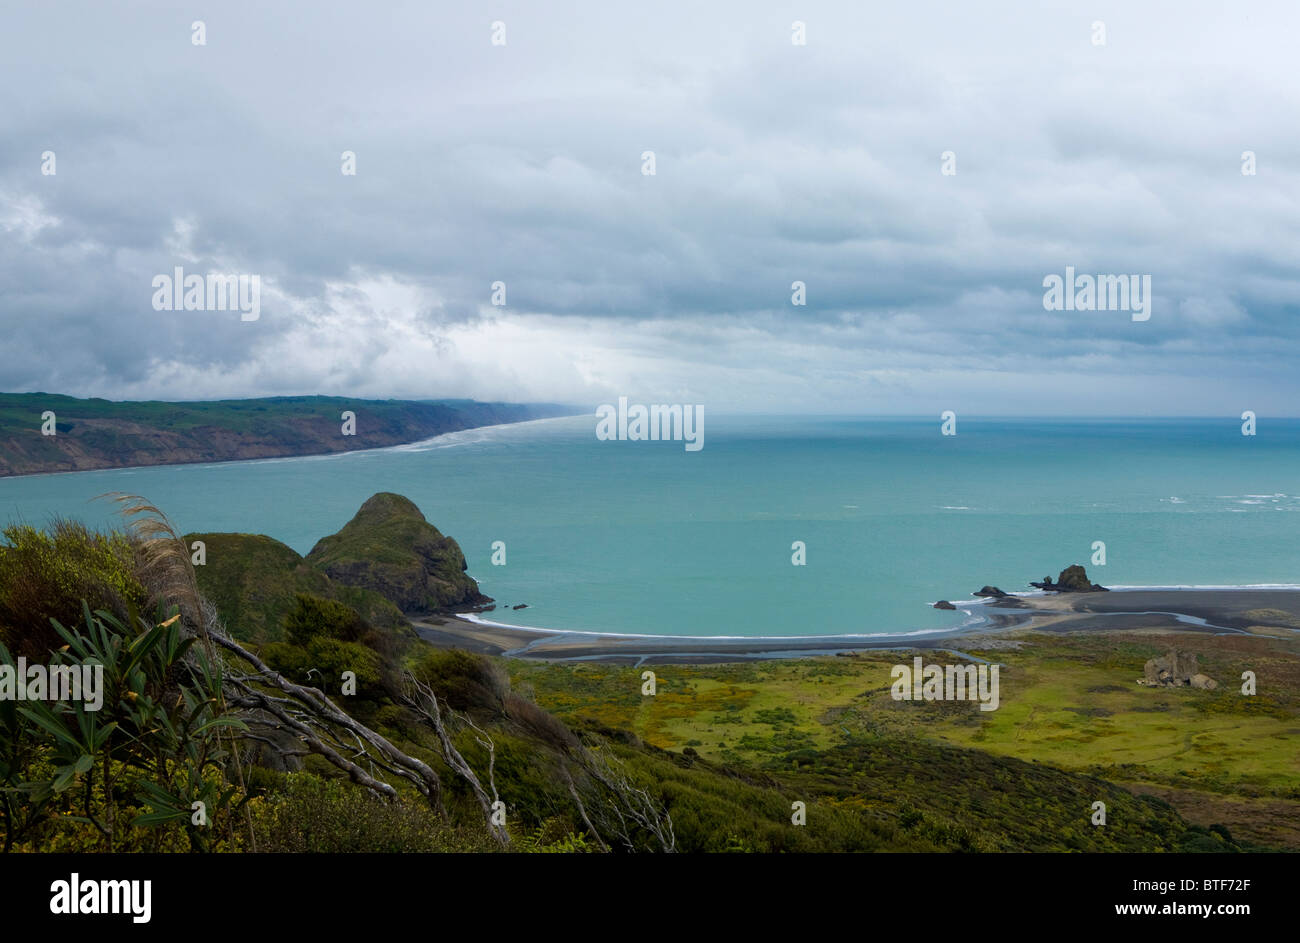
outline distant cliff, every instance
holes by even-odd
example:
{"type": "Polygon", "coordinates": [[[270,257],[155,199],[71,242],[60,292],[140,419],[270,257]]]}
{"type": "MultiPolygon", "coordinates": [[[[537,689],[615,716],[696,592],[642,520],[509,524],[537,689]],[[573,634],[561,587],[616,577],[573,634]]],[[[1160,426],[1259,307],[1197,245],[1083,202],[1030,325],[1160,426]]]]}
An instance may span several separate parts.
{"type": "Polygon", "coordinates": [[[148,465],[195,463],[333,453],[404,444],[467,428],[575,414],[576,410],[560,406],[481,403],[468,400],[422,401],[380,400],[311,396],[201,402],[116,402],[41,393],[0,394],[0,476],[148,465]],[[355,414],[355,435],[344,435],[344,412],[355,414]]]}

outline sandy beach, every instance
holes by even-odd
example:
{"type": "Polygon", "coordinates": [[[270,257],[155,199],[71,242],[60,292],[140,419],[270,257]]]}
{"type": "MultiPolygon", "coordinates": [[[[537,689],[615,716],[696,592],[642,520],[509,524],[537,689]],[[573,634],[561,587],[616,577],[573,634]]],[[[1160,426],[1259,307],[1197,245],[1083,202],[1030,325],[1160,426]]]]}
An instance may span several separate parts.
{"type": "Polygon", "coordinates": [[[595,661],[634,664],[696,664],[845,654],[857,651],[891,649],[988,650],[1015,643],[1018,636],[1033,632],[1118,632],[1163,634],[1185,632],[1217,635],[1249,635],[1273,637],[1300,648],[1300,589],[1139,589],[1089,593],[1051,593],[1040,596],[1010,596],[973,608],[983,618],[961,628],[900,635],[876,635],[713,637],[657,636],[571,632],[500,625],[461,616],[424,619],[413,622],[419,635],[434,645],[513,657],[559,661],[595,661]]]}

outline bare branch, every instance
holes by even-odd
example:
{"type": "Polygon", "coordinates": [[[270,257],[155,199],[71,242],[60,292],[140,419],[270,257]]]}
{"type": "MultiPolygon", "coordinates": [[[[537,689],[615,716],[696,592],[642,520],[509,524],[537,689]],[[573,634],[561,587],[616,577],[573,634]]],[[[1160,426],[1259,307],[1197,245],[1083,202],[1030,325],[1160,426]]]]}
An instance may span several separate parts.
{"type": "MultiPolygon", "coordinates": [[[[489,830],[503,847],[510,846],[510,840],[506,827],[495,823],[493,805],[497,802],[494,782],[491,800],[474,771],[453,743],[445,727],[436,695],[430,687],[417,679],[408,672],[404,672],[402,701],[422,718],[435,732],[442,747],[444,760],[453,771],[468,783],[482,809],[489,830]]],[[[494,763],[494,751],[489,749],[490,760],[494,763]]]]}

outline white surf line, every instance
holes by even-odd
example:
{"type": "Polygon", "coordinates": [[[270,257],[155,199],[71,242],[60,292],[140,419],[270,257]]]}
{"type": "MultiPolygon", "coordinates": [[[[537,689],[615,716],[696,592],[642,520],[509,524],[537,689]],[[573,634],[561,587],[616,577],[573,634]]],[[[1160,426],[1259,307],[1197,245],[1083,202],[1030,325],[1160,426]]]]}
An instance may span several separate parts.
{"type": "Polygon", "coordinates": [[[633,639],[695,641],[740,641],[744,642],[771,641],[829,641],[907,637],[954,632],[954,627],[945,627],[915,630],[907,632],[845,633],[830,635],[672,635],[585,630],[555,629],[497,622],[481,618],[475,613],[454,613],[457,617],[473,623],[493,627],[513,629],[541,634],[547,637],[578,636],[633,639]]]}
{"type": "Polygon", "coordinates": [[[389,446],[378,447],[369,451],[387,451],[415,452],[498,441],[506,435],[518,433],[522,427],[582,418],[586,414],[579,414],[574,416],[560,416],[485,425],[443,433],[421,440],[389,446]]]}
{"type": "MultiPolygon", "coordinates": [[[[733,641],[760,644],[767,642],[825,642],[850,644],[865,639],[902,639],[931,635],[967,635],[980,628],[990,627],[1002,630],[1013,628],[1016,621],[1031,622],[1034,618],[1045,614],[1042,609],[987,609],[998,597],[983,597],[959,602],[953,605],[980,607],[983,611],[977,615],[969,609],[959,609],[967,618],[955,626],[913,630],[905,632],[848,633],[830,635],[761,635],[747,636],[725,635],[667,635],[610,631],[558,629],[501,622],[484,618],[473,612],[455,613],[456,617],[471,623],[532,633],[537,636],[526,644],[501,653],[508,656],[522,655],[546,640],[562,641],[567,637],[608,638],[617,644],[623,640],[649,640],[671,642],[733,641]],[[994,625],[997,618],[1009,619],[1012,625],[994,625]]],[[[1117,585],[1109,587],[1110,591],[1177,590],[1300,590],[1300,584],[1233,584],[1229,585],[1187,585],[1169,586],[1117,585]]],[[[1216,625],[1199,618],[1172,611],[1146,610],[1079,613],[1098,616],[1119,615],[1164,614],[1184,623],[1215,629],[1230,634],[1253,634],[1241,629],[1216,625]]],[[[1008,598],[1040,598],[1058,594],[1040,590],[1007,593],[1008,598]]],[[[725,653],[689,651],[674,654],[722,657],[725,653]]],[[[817,653],[812,650],[801,650],[806,654],[817,653]]],[[[629,658],[636,652],[626,652],[629,658]]]]}

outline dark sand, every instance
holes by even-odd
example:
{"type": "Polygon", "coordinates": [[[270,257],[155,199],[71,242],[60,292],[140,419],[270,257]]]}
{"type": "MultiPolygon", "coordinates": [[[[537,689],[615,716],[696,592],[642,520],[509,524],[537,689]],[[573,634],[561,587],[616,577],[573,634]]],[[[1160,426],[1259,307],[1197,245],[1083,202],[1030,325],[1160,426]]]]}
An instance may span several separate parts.
{"type": "Polygon", "coordinates": [[[456,617],[417,620],[413,623],[419,635],[436,646],[461,648],[488,654],[556,661],[597,661],[630,664],[696,664],[814,656],[887,649],[987,650],[1016,645],[1018,637],[1028,632],[1185,632],[1271,636],[1293,642],[1300,650],[1300,590],[1277,589],[1173,590],[1121,590],[1104,593],[1051,594],[1035,597],[1007,597],[974,610],[986,617],[977,624],[959,629],[917,635],[865,636],[722,637],[718,638],[581,633],[487,625],[456,617]]]}
{"type": "Polygon", "coordinates": [[[1226,633],[1266,634],[1286,638],[1294,637],[1300,629],[1300,589],[1142,589],[1092,593],[1053,594],[1000,600],[995,606],[1004,611],[1032,614],[1031,626],[1056,631],[1088,631],[1147,628],[1226,633]]]}

